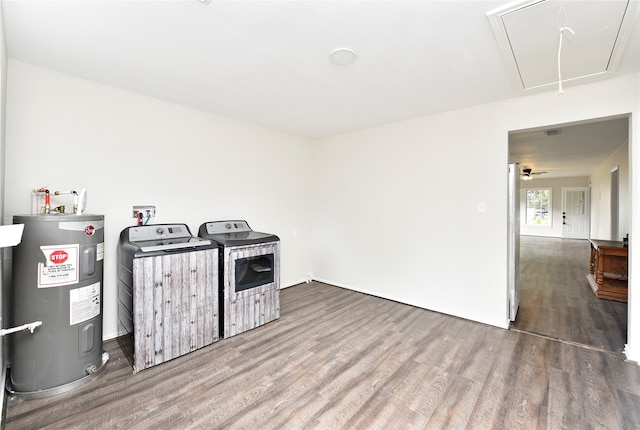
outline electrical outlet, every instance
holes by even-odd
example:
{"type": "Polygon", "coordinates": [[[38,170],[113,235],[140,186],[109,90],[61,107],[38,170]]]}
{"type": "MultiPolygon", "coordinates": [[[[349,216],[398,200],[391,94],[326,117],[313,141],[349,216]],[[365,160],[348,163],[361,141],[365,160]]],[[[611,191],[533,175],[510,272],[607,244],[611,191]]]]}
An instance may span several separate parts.
{"type": "Polygon", "coordinates": [[[135,205],[137,206],[133,206],[132,213],[132,218],[138,218],[138,215],[141,214],[143,218],[149,217],[155,217],[156,213],[156,207],[151,205],[135,205]]]}

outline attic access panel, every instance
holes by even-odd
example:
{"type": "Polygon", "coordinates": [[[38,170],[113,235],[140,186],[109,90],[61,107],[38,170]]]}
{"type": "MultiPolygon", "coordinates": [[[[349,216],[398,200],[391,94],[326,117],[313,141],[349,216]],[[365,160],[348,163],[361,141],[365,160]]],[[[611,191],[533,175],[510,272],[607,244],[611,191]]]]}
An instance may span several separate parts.
{"type": "Polygon", "coordinates": [[[488,12],[497,39],[505,57],[512,68],[514,79],[522,90],[545,89],[558,85],[558,52],[561,27],[569,27],[575,34],[565,29],[563,36],[561,59],[562,84],[595,78],[614,71],[622,53],[632,25],[633,13],[636,8],[629,0],[572,1],[537,0],[529,1],[504,9],[488,12]]]}

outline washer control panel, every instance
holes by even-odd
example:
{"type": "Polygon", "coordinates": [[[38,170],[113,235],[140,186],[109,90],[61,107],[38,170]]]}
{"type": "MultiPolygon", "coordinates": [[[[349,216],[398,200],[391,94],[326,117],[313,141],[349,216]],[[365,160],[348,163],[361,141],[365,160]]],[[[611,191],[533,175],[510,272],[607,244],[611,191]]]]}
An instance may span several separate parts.
{"type": "Polygon", "coordinates": [[[185,224],[158,224],[156,225],[146,225],[133,227],[129,228],[129,241],[145,241],[172,238],[192,237],[188,228],[185,224]]]}

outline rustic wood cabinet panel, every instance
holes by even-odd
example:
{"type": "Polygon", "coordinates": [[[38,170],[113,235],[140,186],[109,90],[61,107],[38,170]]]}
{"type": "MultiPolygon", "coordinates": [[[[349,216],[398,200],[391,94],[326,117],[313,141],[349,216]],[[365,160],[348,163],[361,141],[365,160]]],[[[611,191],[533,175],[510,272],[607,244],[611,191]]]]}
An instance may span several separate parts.
{"type": "Polygon", "coordinates": [[[218,305],[218,272],[217,268],[218,252],[217,248],[198,251],[172,254],[133,259],[133,363],[134,373],[196,350],[217,341],[219,336],[218,305]]]}
{"type": "Polygon", "coordinates": [[[624,247],[622,242],[595,240],[590,240],[591,247],[590,254],[590,262],[589,273],[587,278],[594,293],[597,297],[605,299],[627,302],[628,282],[628,249],[624,247]]]}
{"type": "Polygon", "coordinates": [[[221,289],[223,289],[222,297],[220,305],[223,316],[223,337],[227,338],[252,329],[279,318],[280,310],[280,242],[271,242],[273,243],[224,248],[223,264],[220,270],[224,270],[221,289]],[[237,282],[236,275],[236,265],[239,260],[267,255],[273,254],[273,281],[248,289],[236,291],[237,282]]]}

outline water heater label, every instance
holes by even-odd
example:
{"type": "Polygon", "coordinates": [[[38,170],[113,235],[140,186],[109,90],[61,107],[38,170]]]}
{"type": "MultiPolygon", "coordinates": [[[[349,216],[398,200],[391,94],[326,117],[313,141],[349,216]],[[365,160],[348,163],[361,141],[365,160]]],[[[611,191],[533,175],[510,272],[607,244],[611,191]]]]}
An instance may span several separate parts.
{"type": "Polygon", "coordinates": [[[70,325],[81,323],[97,316],[100,314],[100,302],[101,298],[100,293],[100,282],[91,285],[70,290],[70,325]]]}
{"type": "Polygon", "coordinates": [[[46,288],[74,284],[79,282],[79,244],[71,244],[67,245],[40,246],[45,258],[45,263],[38,262],[38,288],[46,288]]]}
{"type": "Polygon", "coordinates": [[[101,242],[97,244],[96,261],[100,261],[104,259],[104,242],[101,242]]]}

